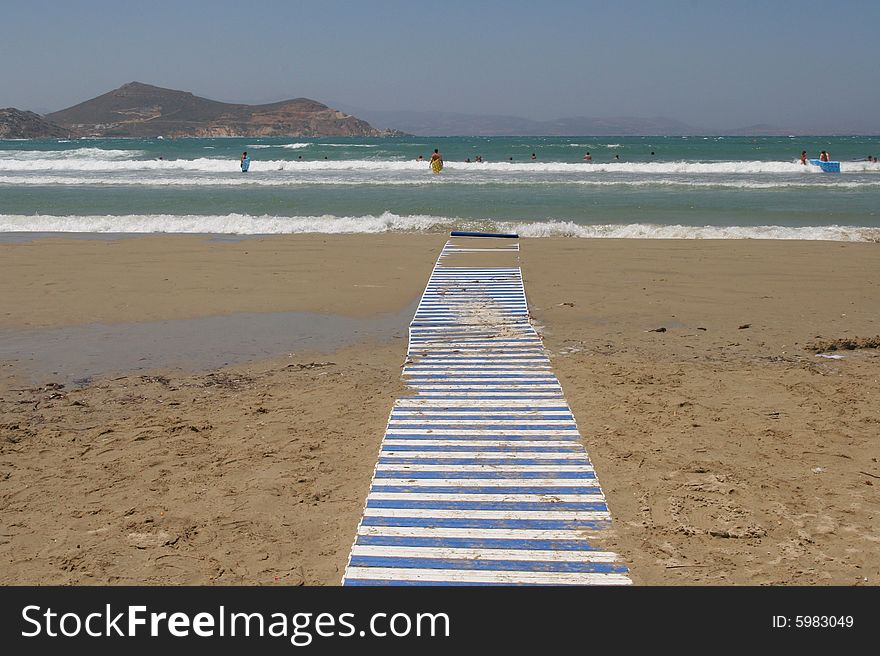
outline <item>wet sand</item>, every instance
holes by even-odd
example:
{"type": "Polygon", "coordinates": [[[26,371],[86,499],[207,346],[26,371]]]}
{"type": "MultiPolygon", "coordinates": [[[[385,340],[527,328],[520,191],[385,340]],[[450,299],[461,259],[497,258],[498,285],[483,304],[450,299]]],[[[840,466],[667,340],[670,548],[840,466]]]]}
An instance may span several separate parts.
{"type": "MultiPolygon", "coordinates": [[[[319,349],[298,348],[254,335],[260,349],[227,368],[201,362],[114,372],[120,358],[107,358],[82,386],[57,380],[31,358],[0,349],[0,583],[122,583],[338,584],[362,509],[391,402],[405,390],[399,379],[406,341],[407,307],[419,296],[445,237],[441,235],[308,236],[221,241],[185,236],[101,240],[49,239],[1,244],[0,327],[3,336],[102,325],[127,334],[149,322],[196,322],[208,342],[219,333],[243,330],[221,319],[255,313],[312,313],[338,317],[338,330],[319,349]],[[362,333],[358,323],[383,316],[380,328],[362,333]]],[[[880,249],[877,245],[824,242],[746,242],[523,239],[521,255],[529,303],[598,472],[616,524],[613,544],[641,584],[878,584],[880,528],[878,516],[880,356],[875,348],[833,352],[843,359],[817,358],[809,342],[880,335],[880,249]]],[[[233,355],[243,347],[234,341],[224,347],[233,355]]]]}

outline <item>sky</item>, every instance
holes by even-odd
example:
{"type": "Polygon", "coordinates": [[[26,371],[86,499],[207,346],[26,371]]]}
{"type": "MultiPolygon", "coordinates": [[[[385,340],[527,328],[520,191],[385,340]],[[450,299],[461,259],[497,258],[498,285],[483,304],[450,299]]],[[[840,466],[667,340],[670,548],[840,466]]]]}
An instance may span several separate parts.
{"type": "Polygon", "coordinates": [[[801,128],[851,126],[858,131],[880,133],[880,0],[700,0],[532,1],[506,0],[446,0],[434,3],[414,1],[262,0],[258,3],[221,0],[151,0],[147,2],[0,0],[0,105],[41,112],[59,110],[133,81],[189,91],[213,99],[254,104],[299,97],[375,110],[427,110],[506,115],[542,120],[566,117],[663,116],[701,127],[734,128],[762,124],[801,128]]]}

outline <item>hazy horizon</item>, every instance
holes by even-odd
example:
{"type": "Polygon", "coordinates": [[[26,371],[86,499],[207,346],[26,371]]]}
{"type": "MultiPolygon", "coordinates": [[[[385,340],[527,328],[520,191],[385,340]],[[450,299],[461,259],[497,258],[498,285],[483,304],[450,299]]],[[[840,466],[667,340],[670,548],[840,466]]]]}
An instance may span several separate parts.
{"type": "Polygon", "coordinates": [[[831,4],[811,0],[773,3],[665,2],[559,2],[536,5],[519,1],[472,4],[453,0],[435,8],[391,0],[363,6],[338,2],[264,3],[253,7],[227,1],[178,4],[161,0],[146,6],[122,6],[102,0],[59,6],[40,0],[7,8],[0,34],[4,59],[18,64],[0,69],[0,105],[44,113],[66,108],[135,80],[223,101],[257,104],[298,97],[378,112],[399,111],[511,116],[540,121],[572,117],[662,117],[709,129],[736,129],[765,123],[806,132],[821,129],[880,134],[880,88],[876,64],[876,25],[880,24],[880,3],[854,0],[831,4]]]}

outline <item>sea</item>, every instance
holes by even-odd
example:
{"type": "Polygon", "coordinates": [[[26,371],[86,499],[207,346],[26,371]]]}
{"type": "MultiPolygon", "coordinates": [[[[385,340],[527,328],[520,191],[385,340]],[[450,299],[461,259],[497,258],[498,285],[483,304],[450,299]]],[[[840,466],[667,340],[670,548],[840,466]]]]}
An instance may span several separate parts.
{"type": "Polygon", "coordinates": [[[224,235],[445,232],[453,229],[514,232],[526,237],[706,239],[794,239],[880,242],[880,165],[867,159],[880,156],[880,137],[720,137],[403,137],[385,138],[196,138],[0,140],[0,240],[27,233],[196,233],[224,235]],[[822,149],[841,162],[841,173],[827,173],[798,161],[802,149],[815,158],[822,149]],[[446,162],[441,174],[433,175],[426,160],[437,147],[446,162]],[[250,171],[242,174],[239,163],[243,150],[251,156],[250,171]]]}

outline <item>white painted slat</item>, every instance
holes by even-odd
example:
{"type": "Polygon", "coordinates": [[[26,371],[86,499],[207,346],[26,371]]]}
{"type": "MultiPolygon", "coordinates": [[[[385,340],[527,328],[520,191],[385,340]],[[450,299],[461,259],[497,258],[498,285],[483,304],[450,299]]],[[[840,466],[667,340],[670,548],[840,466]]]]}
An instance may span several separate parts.
{"type": "Polygon", "coordinates": [[[437,398],[441,399],[446,398],[481,399],[494,396],[499,397],[504,397],[508,400],[513,400],[518,397],[524,400],[544,398],[553,398],[562,399],[561,391],[543,391],[539,390],[518,392],[506,391],[496,391],[464,392],[456,390],[449,391],[437,390],[427,390],[418,392],[420,397],[429,398],[437,398]]]}
{"type": "Polygon", "coordinates": [[[583,502],[587,503],[604,502],[604,497],[601,493],[587,494],[489,494],[469,493],[431,494],[407,492],[371,492],[367,500],[396,500],[419,501],[474,501],[491,503],[492,502],[523,502],[548,503],[583,502]]]}
{"type": "Polygon", "coordinates": [[[382,450],[379,457],[387,460],[402,459],[411,459],[415,460],[426,459],[444,460],[449,459],[492,460],[496,459],[517,460],[565,460],[575,462],[581,461],[589,462],[585,453],[560,452],[556,453],[532,452],[528,453],[512,452],[487,452],[457,451],[451,448],[447,451],[430,451],[426,452],[382,450]]]}
{"type": "Polygon", "coordinates": [[[469,384],[428,384],[412,381],[405,381],[407,385],[424,391],[459,391],[464,390],[493,391],[501,393],[514,392],[522,392],[526,390],[539,391],[559,391],[561,388],[559,384],[541,383],[522,383],[514,385],[484,384],[475,383],[469,384]]]}
{"type": "MultiPolygon", "coordinates": [[[[424,333],[428,334],[471,333],[497,333],[500,328],[490,325],[452,325],[450,326],[424,327],[416,326],[410,326],[409,330],[411,334],[420,334],[424,333]]],[[[524,321],[517,324],[510,324],[505,326],[505,330],[516,330],[531,334],[536,334],[530,323],[524,321]]]]}
{"type": "Polygon", "coordinates": [[[399,424],[407,425],[416,423],[429,425],[437,424],[454,426],[476,424],[489,424],[495,426],[527,426],[531,424],[538,426],[571,426],[570,430],[577,430],[574,426],[574,422],[570,419],[552,419],[540,417],[523,417],[519,419],[494,419],[490,417],[486,419],[419,419],[415,417],[406,419],[393,419],[387,423],[389,428],[394,428],[399,424]]]}
{"type": "Polygon", "coordinates": [[[394,414],[400,416],[401,420],[412,421],[422,416],[430,416],[447,417],[451,419],[462,418],[472,421],[478,417],[485,417],[489,419],[500,416],[510,415],[525,419],[529,419],[563,421],[574,421],[566,417],[571,416],[571,410],[561,410],[551,409],[551,405],[544,410],[538,410],[525,407],[506,409],[500,406],[472,409],[459,408],[458,410],[451,410],[440,407],[426,407],[417,409],[409,407],[395,406],[393,410],[394,414]]]}
{"type": "Polygon", "coordinates": [[[432,348],[436,347],[445,350],[465,348],[469,349],[486,348],[497,348],[504,347],[518,349],[526,349],[543,348],[542,343],[538,340],[521,341],[487,340],[483,342],[446,341],[442,342],[419,342],[413,345],[424,348],[432,348]]]}
{"type": "Polygon", "coordinates": [[[365,526],[358,527],[358,535],[371,536],[428,538],[454,538],[477,539],[481,538],[496,539],[523,540],[586,541],[596,533],[583,530],[535,529],[480,529],[449,527],[431,527],[365,526]]]}
{"type": "Polygon", "coordinates": [[[598,487],[597,479],[580,479],[547,477],[526,479],[518,478],[456,478],[418,479],[396,478],[383,478],[375,479],[373,485],[377,485],[393,487],[447,487],[451,488],[474,487],[538,487],[557,488],[580,487],[598,487]]]}
{"type": "Polygon", "coordinates": [[[481,549],[427,547],[411,547],[360,545],[354,545],[351,555],[379,557],[425,558],[480,560],[528,561],[545,562],[581,562],[612,563],[617,561],[617,556],[613,552],[601,551],[560,551],[538,550],[481,549]]]}
{"type": "Polygon", "coordinates": [[[500,571],[447,570],[437,569],[350,567],[346,571],[346,578],[351,579],[411,581],[427,582],[454,582],[485,583],[555,585],[629,585],[632,581],[624,574],[550,572],[500,571]]]}
{"type": "Polygon", "coordinates": [[[483,465],[474,464],[462,465],[434,464],[407,464],[377,463],[377,471],[407,471],[416,472],[425,471],[448,472],[494,472],[498,473],[513,472],[522,472],[573,473],[588,473],[593,472],[593,466],[584,464],[578,465],[491,465],[487,464],[483,465]]]}
{"type": "Polygon", "coordinates": [[[512,449],[526,449],[532,447],[557,447],[570,448],[579,446],[579,440],[556,441],[552,440],[535,440],[509,441],[464,439],[460,440],[449,440],[395,439],[391,438],[383,440],[382,447],[392,449],[396,446],[437,446],[460,447],[464,446],[473,447],[506,447],[512,449]]]}
{"type": "Polygon", "coordinates": [[[459,379],[455,378],[445,379],[428,379],[411,378],[407,377],[403,382],[409,386],[423,390],[464,390],[509,392],[513,393],[527,391],[559,391],[561,387],[558,382],[550,382],[545,379],[501,379],[497,380],[487,379],[459,379]]]}
{"type": "MultiPolygon", "coordinates": [[[[530,369],[537,365],[550,366],[549,359],[544,354],[528,353],[515,358],[511,355],[507,358],[497,358],[492,355],[483,356],[477,355],[463,355],[456,358],[449,356],[438,356],[431,355],[423,357],[416,361],[405,363],[415,365],[444,365],[452,367],[459,367],[468,365],[467,360],[481,360],[488,366],[520,366],[530,369]]],[[[425,343],[416,341],[413,345],[425,343]]],[[[449,342],[441,341],[444,345],[449,342]]]]}
{"type": "MultiPolygon", "coordinates": [[[[534,430],[530,431],[522,429],[435,429],[397,428],[393,429],[389,428],[387,434],[388,437],[392,437],[397,434],[402,433],[414,435],[429,435],[440,432],[444,435],[533,435],[537,433],[534,430]]],[[[541,435],[560,436],[579,436],[579,433],[575,427],[568,429],[541,430],[541,435]]]]}
{"type": "MultiPolygon", "coordinates": [[[[474,402],[461,399],[451,399],[447,401],[422,399],[417,397],[405,397],[395,401],[395,409],[430,409],[440,407],[469,407],[474,406],[474,402]]],[[[544,406],[561,407],[567,407],[566,401],[560,399],[547,400],[549,399],[523,400],[512,399],[506,400],[492,400],[488,399],[480,401],[479,405],[489,409],[496,407],[513,407],[517,406],[528,407],[540,407],[544,406]]]]}
{"type": "Polygon", "coordinates": [[[494,403],[492,406],[477,407],[478,404],[461,399],[429,399],[416,396],[406,398],[418,401],[420,405],[393,405],[392,412],[396,415],[404,416],[408,422],[422,415],[442,415],[452,417],[472,418],[479,416],[493,417],[506,414],[515,415],[521,417],[543,417],[571,415],[571,409],[560,409],[565,407],[565,399],[536,399],[533,403],[528,400],[518,399],[485,399],[480,403],[494,403]],[[510,401],[509,405],[504,403],[510,401]]]}
{"type": "Polygon", "coordinates": [[[497,510],[469,510],[419,509],[373,508],[367,507],[364,512],[364,517],[453,519],[520,520],[573,521],[601,521],[610,519],[610,514],[606,511],[519,511],[497,510]]]}

